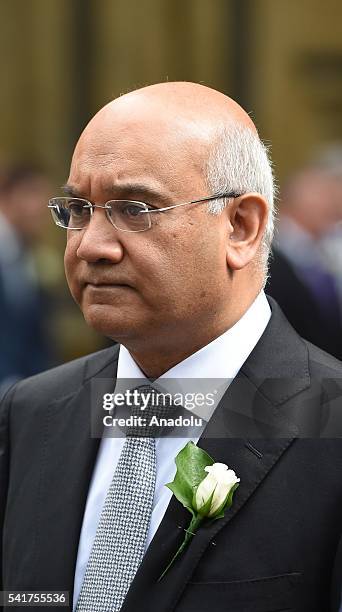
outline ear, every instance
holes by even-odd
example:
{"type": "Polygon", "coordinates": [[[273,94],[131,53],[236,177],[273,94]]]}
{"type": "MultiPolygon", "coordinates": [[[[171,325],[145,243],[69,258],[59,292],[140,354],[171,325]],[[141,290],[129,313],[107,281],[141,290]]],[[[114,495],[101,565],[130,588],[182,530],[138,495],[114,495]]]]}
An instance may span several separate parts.
{"type": "Polygon", "coordinates": [[[255,258],[258,252],[266,226],[269,210],[266,200],[259,193],[247,193],[233,200],[225,209],[229,218],[228,231],[229,233],[227,241],[226,254],[227,263],[230,269],[237,270],[244,268],[247,265],[255,258]]]}

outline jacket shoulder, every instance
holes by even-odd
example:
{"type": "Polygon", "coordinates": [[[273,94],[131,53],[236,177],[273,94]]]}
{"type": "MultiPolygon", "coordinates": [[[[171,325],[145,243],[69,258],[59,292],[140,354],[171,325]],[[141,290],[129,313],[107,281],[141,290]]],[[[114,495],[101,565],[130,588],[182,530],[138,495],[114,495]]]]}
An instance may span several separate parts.
{"type": "Polygon", "coordinates": [[[311,372],[319,377],[335,378],[342,379],[342,362],[318,347],[306,340],[302,339],[305,344],[306,344],[308,351],[309,364],[311,372]]]}

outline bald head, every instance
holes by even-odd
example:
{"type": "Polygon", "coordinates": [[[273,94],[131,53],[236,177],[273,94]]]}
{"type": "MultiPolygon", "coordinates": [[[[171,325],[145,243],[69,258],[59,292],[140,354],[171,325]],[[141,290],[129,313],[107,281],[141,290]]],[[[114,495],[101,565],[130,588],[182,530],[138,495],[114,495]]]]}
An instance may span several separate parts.
{"type": "MultiPolygon", "coordinates": [[[[249,116],[235,101],[220,92],[199,84],[184,82],[166,82],[145,87],[124,95],[110,102],[97,113],[83,131],[75,149],[70,171],[68,192],[75,196],[86,197],[95,203],[103,202],[104,194],[113,197],[127,197],[148,202],[157,201],[159,207],[187,199],[197,199],[210,194],[234,192],[239,193],[256,192],[267,201],[268,217],[262,248],[261,266],[265,271],[273,230],[273,175],[266,149],[259,138],[256,128],[249,116]]],[[[221,213],[227,202],[222,201],[208,205],[209,211],[215,214],[221,213]]]]}
{"type": "Polygon", "coordinates": [[[184,82],[166,82],[145,87],[121,96],[107,104],[97,113],[89,123],[81,136],[78,147],[89,149],[100,139],[102,143],[114,136],[119,137],[118,128],[128,128],[131,134],[135,133],[138,143],[145,139],[159,141],[161,136],[165,150],[169,145],[177,154],[177,148],[181,147],[184,151],[189,147],[193,158],[195,145],[199,157],[203,154],[207,154],[208,148],[212,143],[216,134],[222,125],[236,125],[249,128],[256,134],[256,129],[248,114],[233,100],[220,92],[199,84],[184,82]]]}
{"type": "Polygon", "coordinates": [[[245,110],[229,97],[218,91],[200,84],[185,82],[166,82],[149,86],[133,91],[114,100],[101,109],[90,123],[89,128],[97,126],[119,113],[123,115],[128,114],[143,113],[146,118],[161,119],[166,119],[168,123],[173,119],[177,125],[184,122],[188,125],[197,126],[199,133],[206,130],[211,131],[223,122],[234,123],[247,127],[256,132],[255,125],[245,110]]]}
{"type": "MultiPolygon", "coordinates": [[[[179,180],[175,167],[175,160],[183,170],[181,177],[186,172],[188,181],[194,180],[196,175],[204,176],[210,150],[223,128],[235,127],[246,129],[258,138],[256,129],[248,114],[232,99],[217,91],[202,85],[188,82],[167,82],[142,88],[115,99],[102,108],[87,125],[80,138],[75,150],[72,166],[72,174],[77,176],[81,167],[100,163],[109,162],[113,165],[124,156],[124,148],[129,148],[134,151],[134,165],[139,165],[139,154],[144,158],[140,167],[152,164],[152,152],[154,165],[157,157],[160,162],[158,170],[165,170],[174,182],[179,180]]],[[[129,173],[129,167],[133,159],[125,157],[125,166],[129,173]]]]}

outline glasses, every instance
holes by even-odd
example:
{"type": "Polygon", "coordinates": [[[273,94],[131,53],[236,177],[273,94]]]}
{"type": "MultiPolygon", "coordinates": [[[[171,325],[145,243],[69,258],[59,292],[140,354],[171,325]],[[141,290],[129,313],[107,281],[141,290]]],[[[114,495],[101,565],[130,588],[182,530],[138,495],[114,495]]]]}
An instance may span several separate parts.
{"type": "Polygon", "coordinates": [[[177,204],[162,208],[153,208],[149,205],[140,201],[122,200],[111,200],[103,205],[96,205],[82,198],[62,197],[56,197],[49,200],[48,207],[51,211],[54,222],[60,227],[72,230],[81,230],[87,227],[92,216],[95,208],[101,208],[105,210],[108,219],[117,230],[128,232],[141,232],[150,229],[152,225],[151,216],[156,213],[163,213],[176,208],[191,204],[195,204],[225,198],[230,199],[239,197],[241,195],[233,191],[228,193],[223,193],[183,203],[177,204]]]}

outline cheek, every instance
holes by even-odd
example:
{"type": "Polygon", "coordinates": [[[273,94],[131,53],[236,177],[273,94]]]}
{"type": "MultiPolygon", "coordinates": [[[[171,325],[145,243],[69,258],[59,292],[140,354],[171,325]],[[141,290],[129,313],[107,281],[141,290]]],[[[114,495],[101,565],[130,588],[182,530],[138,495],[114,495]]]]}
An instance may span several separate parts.
{"type": "Polygon", "coordinates": [[[178,299],[181,295],[183,304],[189,304],[195,296],[204,298],[207,293],[215,294],[226,275],[226,241],[224,233],[216,230],[210,225],[202,227],[189,222],[186,227],[175,229],[168,237],[168,246],[159,250],[165,254],[162,269],[166,272],[164,280],[168,279],[168,298],[170,302],[174,298],[178,299]]]}
{"type": "Polygon", "coordinates": [[[224,262],[225,258],[225,238],[218,232],[214,228],[211,224],[194,225],[189,223],[189,225],[186,232],[179,236],[176,245],[176,257],[181,265],[192,275],[196,272],[199,277],[210,270],[215,274],[218,265],[224,262]]]}

